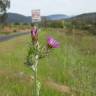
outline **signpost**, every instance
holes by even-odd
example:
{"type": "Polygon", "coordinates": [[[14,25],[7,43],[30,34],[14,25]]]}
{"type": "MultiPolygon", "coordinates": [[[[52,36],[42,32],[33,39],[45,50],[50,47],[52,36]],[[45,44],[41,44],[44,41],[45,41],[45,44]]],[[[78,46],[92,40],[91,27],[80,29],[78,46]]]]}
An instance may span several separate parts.
{"type": "Polygon", "coordinates": [[[40,22],[41,20],[40,10],[38,9],[36,10],[32,10],[32,23],[36,22],[40,22]]]}

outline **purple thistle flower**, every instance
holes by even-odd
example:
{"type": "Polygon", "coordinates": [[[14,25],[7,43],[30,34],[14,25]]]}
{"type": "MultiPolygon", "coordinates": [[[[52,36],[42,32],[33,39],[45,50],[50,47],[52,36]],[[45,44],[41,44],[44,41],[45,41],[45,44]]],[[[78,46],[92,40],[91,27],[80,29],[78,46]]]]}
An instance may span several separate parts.
{"type": "Polygon", "coordinates": [[[38,34],[37,31],[38,30],[33,28],[31,32],[31,35],[34,37],[38,34]]]}
{"type": "Polygon", "coordinates": [[[57,42],[54,38],[50,37],[48,37],[47,40],[48,48],[56,48],[60,47],[59,42],[57,42]]]}

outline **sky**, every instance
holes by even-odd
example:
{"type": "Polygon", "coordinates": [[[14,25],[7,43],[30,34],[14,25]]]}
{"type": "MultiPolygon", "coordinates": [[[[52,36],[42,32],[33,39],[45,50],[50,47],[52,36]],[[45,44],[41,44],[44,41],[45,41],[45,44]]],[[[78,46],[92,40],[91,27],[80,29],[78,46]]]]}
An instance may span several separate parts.
{"type": "Polygon", "coordinates": [[[8,11],[8,12],[19,13],[23,15],[30,16],[31,16],[31,14],[32,10],[36,9],[40,9],[42,17],[43,16],[55,14],[64,14],[70,16],[81,14],[86,13],[92,12],[96,12],[96,0],[10,0],[11,2],[11,6],[9,10],[8,11]]]}

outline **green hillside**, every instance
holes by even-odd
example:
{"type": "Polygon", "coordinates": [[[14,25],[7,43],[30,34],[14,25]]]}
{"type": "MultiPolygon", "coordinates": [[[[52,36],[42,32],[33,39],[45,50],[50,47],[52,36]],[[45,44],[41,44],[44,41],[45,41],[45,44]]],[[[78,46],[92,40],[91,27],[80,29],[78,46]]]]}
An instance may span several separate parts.
{"type": "Polygon", "coordinates": [[[80,20],[84,22],[89,22],[94,23],[95,22],[96,24],[96,12],[92,13],[87,13],[78,15],[71,18],[69,19],[72,20],[80,20]]]}

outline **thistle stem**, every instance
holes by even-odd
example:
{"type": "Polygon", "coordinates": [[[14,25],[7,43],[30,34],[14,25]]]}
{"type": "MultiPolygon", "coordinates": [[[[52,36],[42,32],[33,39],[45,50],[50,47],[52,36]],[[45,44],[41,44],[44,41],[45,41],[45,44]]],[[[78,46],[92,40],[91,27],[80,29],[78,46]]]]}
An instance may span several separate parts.
{"type": "Polygon", "coordinates": [[[38,59],[38,55],[36,55],[35,60],[35,65],[34,78],[34,88],[35,86],[34,91],[35,89],[34,93],[35,95],[33,96],[38,96],[37,87],[37,71],[38,59]]]}
{"type": "Polygon", "coordinates": [[[34,92],[35,96],[37,96],[37,69],[34,74],[35,79],[33,80],[35,80],[34,83],[35,89],[34,87],[35,90],[35,94],[34,92]]]}

